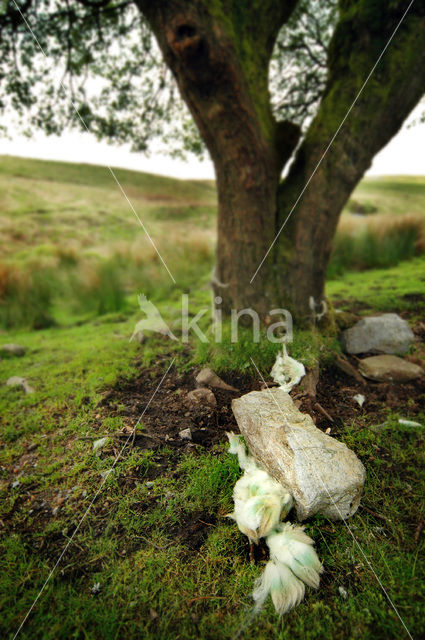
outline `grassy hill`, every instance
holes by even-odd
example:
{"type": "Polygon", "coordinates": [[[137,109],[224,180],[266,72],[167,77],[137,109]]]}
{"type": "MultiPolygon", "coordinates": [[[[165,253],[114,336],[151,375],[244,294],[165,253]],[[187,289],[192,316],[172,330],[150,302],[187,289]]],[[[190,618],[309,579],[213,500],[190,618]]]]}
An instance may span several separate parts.
{"type": "Polygon", "coordinates": [[[425,215],[425,176],[384,176],[382,177],[370,177],[363,180],[359,185],[353,194],[347,206],[347,210],[354,212],[358,209],[358,203],[366,211],[371,208],[379,213],[383,213],[393,215],[417,214],[421,216],[425,215]]]}
{"type": "MultiPolygon", "coordinates": [[[[251,605],[250,590],[264,563],[260,549],[251,565],[248,544],[225,514],[232,510],[232,490],[239,471],[225,444],[225,431],[233,428],[229,394],[217,391],[218,409],[204,412],[187,408],[184,399],[199,365],[210,365],[242,393],[261,384],[250,360],[251,355],[266,378],[279,345],[252,343],[249,331],[241,331],[239,343],[205,344],[193,339],[187,344],[152,335],[142,344],[128,340],[140,315],[135,294],[142,291],[152,298],[173,330],[180,327],[180,292],[190,292],[191,314],[210,306],[209,274],[213,264],[215,233],[215,192],[212,183],[175,180],[117,169],[118,178],[176,279],[175,286],[106,168],[1,157],[0,168],[0,344],[14,342],[27,347],[23,358],[1,356],[0,370],[0,636],[12,638],[66,545],[66,552],[18,637],[29,639],[145,640],[224,640],[232,637],[246,624],[251,605]],[[11,376],[24,376],[35,390],[31,395],[3,383],[11,376]],[[200,439],[183,444],[178,433],[189,424],[200,439]],[[108,438],[96,456],[93,441],[108,438]]],[[[368,468],[362,506],[348,524],[413,637],[421,638],[425,587],[423,557],[424,427],[401,426],[399,417],[425,423],[423,382],[397,386],[368,383],[365,387],[341,373],[333,364],[340,347],[334,339],[297,331],[289,352],[307,366],[320,361],[319,402],[334,418],[332,423],[316,410],[317,424],[352,448],[368,468]],[[363,409],[351,400],[357,392],[367,396],[363,409]]],[[[362,313],[397,311],[409,320],[418,338],[408,358],[424,364],[425,258],[417,245],[424,212],[425,178],[368,179],[359,186],[342,217],[333,278],[327,284],[327,294],[336,307],[362,313]],[[392,253],[392,267],[372,269],[383,246],[392,253]],[[390,218],[403,221],[395,233],[390,218]],[[351,260],[341,261],[350,248],[351,260]],[[405,238],[400,249],[396,237],[405,238]]],[[[244,639],[373,640],[400,638],[405,632],[345,524],[316,517],[306,523],[325,568],[319,591],[310,591],[301,606],[280,621],[270,604],[244,629],[244,639]]],[[[210,322],[207,316],[200,324],[206,331],[210,322]]]]}
{"type": "MultiPolygon", "coordinates": [[[[0,296],[7,296],[8,304],[0,307],[0,323],[7,327],[23,325],[38,327],[86,314],[119,311],[125,308],[127,299],[138,291],[159,299],[178,290],[196,288],[207,281],[214,259],[216,200],[214,184],[208,181],[185,181],[119,169],[113,169],[119,185],[106,167],[34,160],[2,156],[0,160],[0,296]],[[177,287],[164,268],[162,258],[177,282],[177,287]],[[150,240],[142,227],[148,231],[150,240]]],[[[394,266],[401,260],[411,258],[425,250],[425,179],[418,177],[365,179],[353,194],[342,216],[334,244],[334,251],[329,268],[329,278],[338,278],[347,271],[394,266]]]]}
{"type": "Polygon", "coordinates": [[[202,229],[215,211],[215,191],[213,186],[203,182],[179,180],[118,169],[113,170],[120,186],[107,168],[94,166],[13,158],[2,156],[0,160],[0,182],[1,260],[5,257],[18,259],[41,255],[54,255],[70,247],[83,253],[90,251],[105,254],[112,253],[117,242],[136,242],[139,236],[143,244],[145,235],[131,207],[130,202],[161,248],[164,243],[164,224],[175,223],[171,230],[172,235],[182,233],[187,218],[193,219],[193,223],[202,229]],[[130,201],[125,200],[120,185],[130,201]]]}
{"type": "MultiPolygon", "coordinates": [[[[91,164],[85,164],[37,160],[8,156],[0,156],[0,175],[31,180],[57,182],[55,183],[84,185],[112,190],[116,188],[109,169],[103,166],[98,166],[91,164]]],[[[119,181],[125,189],[132,189],[141,197],[152,198],[160,196],[160,199],[182,200],[186,201],[195,200],[214,199],[214,185],[206,180],[180,180],[172,178],[114,167],[113,171],[119,181]]]]}
{"type": "Polygon", "coordinates": [[[107,168],[91,166],[2,157],[0,163],[0,285],[8,299],[8,309],[0,308],[0,325],[13,326],[25,324],[25,316],[31,326],[44,326],[53,320],[87,312],[101,313],[122,310],[128,295],[141,291],[149,295],[164,295],[174,289],[173,281],[161,263],[161,257],[182,288],[190,286],[204,277],[212,267],[214,246],[216,199],[214,186],[206,181],[183,181],[118,169],[114,170],[119,186],[107,168]]]}

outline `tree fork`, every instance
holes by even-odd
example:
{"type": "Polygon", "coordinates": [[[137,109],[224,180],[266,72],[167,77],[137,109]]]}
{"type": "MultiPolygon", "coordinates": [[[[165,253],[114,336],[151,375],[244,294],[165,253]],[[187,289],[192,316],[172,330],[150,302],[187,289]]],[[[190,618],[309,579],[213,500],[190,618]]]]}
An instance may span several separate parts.
{"type": "Polygon", "coordinates": [[[328,64],[328,82],[318,113],[306,134],[286,179],[279,185],[281,170],[298,143],[300,129],[291,123],[276,123],[272,115],[268,87],[268,66],[278,31],[289,17],[296,3],[275,0],[251,1],[239,15],[235,3],[224,0],[161,1],[138,0],[138,5],[150,23],[166,61],[176,78],[181,94],[189,107],[215,165],[218,195],[218,237],[215,291],[223,300],[222,309],[251,307],[264,316],[273,307],[287,307],[300,324],[312,319],[311,298],[319,305],[324,296],[326,270],[331,250],[331,243],[341,210],[375,155],[395,134],[425,91],[424,6],[415,3],[348,118],[252,283],[253,276],[321,158],[406,8],[402,1],[388,8],[387,0],[377,0],[382,7],[352,0],[340,0],[340,18],[331,43],[328,64]]]}

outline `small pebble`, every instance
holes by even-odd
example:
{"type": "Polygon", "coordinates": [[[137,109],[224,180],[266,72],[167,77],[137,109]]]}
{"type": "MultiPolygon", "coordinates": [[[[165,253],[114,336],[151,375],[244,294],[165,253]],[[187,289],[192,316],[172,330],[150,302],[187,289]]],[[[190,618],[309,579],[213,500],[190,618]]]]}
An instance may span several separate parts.
{"type": "Polygon", "coordinates": [[[360,394],[357,394],[353,396],[353,400],[358,403],[359,406],[362,407],[366,399],[364,395],[360,394]]]}

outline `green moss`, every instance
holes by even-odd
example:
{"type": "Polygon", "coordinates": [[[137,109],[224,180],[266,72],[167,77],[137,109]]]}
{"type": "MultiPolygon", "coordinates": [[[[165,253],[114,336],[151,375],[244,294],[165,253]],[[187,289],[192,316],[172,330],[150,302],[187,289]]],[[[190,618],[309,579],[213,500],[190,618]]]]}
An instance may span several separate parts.
{"type": "Polygon", "coordinates": [[[267,54],[265,44],[270,38],[270,33],[275,27],[273,19],[267,12],[258,11],[258,18],[254,29],[252,23],[252,14],[245,9],[245,2],[227,2],[223,0],[214,0],[210,2],[203,1],[207,11],[221,27],[229,40],[234,45],[238,62],[243,70],[245,80],[249,89],[250,96],[255,108],[258,120],[265,139],[274,145],[276,132],[276,124],[271,109],[268,85],[268,70],[271,53],[267,54]]]}
{"type": "MultiPolygon", "coordinates": [[[[232,489],[241,472],[224,442],[209,452],[197,446],[179,459],[172,458],[177,449],[162,447],[143,452],[138,446],[126,448],[20,633],[22,639],[65,640],[78,637],[87,640],[147,639],[224,640],[234,636],[243,626],[246,640],[264,638],[321,640],[355,638],[366,640],[399,638],[403,630],[345,524],[318,517],[306,523],[307,533],[313,537],[326,571],[318,592],[309,590],[302,604],[280,621],[270,603],[246,625],[252,602],[250,592],[265,563],[249,563],[249,545],[232,521],[223,517],[232,509],[232,489]],[[345,587],[348,597],[342,599],[338,587],[345,587]],[[99,582],[100,590],[96,596],[91,589],[99,582]],[[153,476],[153,485],[145,484],[153,476]]],[[[9,330],[1,336],[3,342],[17,342],[29,347],[24,357],[0,360],[0,380],[24,374],[36,392],[28,396],[0,384],[3,447],[0,452],[0,524],[4,523],[0,543],[0,636],[13,636],[98,489],[102,472],[111,467],[116,442],[109,442],[98,459],[92,452],[92,441],[83,438],[119,430],[128,420],[97,413],[104,392],[121,379],[133,380],[152,362],[166,367],[175,353],[179,369],[193,369],[195,361],[207,363],[218,371],[234,370],[255,377],[249,354],[265,374],[270,370],[278,345],[253,345],[250,331],[242,330],[239,345],[190,347],[153,337],[143,345],[127,341],[139,316],[134,294],[128,310],[75,324],[64,314],[62,325],[37,331],[9,330]],[[65,489],[71,493],[54,517],[36,508],[45,500],[50,504],[65,489]],[[31,459],[25,467],[22,455],[36,455],[37,467],[31,459]],[[10,478],[21,482],[14,489],[10,478]]],[[[362,503],[370,510],[361,509],[347,523],[414,637],[420,637],[423,625],[424,569],[419,560],[424,551],[424,537],[414,542],[414,533],[423,516],[423,471],[424,429],[399,426],[398,417],[410,417],[408,402],[399,413],[387,412],[378,425],[367,419],[339,426],[338,437],[360,455],[368,471],[362,503]]],[[[417,258],[389,270],[350,274],[328,284],[328,295],[334,300],[345,299],[348,307],[360,302],[391,310],[407,308],[423,316],[423,307],[416,297],[424,292],[424,258],[417,258]]],[[[309,332],[296,332],[289,353],[309,366],[332,358],[339,345],[309,332]]],[[[156,291],[164,317],[179,324],[179,291],[163,288],[156,291]]],[[[194,309],[209,304],[210,295],[206,280],[192,290],[194,309]]],[[[421,192],[411,194],[420,207],[421,192]]],[[[414,418],[425,424],[424,412],[414,418]]],[[[405,196],[399,192],[398,208],[405,196]]],[[[389,198],[383,186],[381,198],[389,198]]]]}

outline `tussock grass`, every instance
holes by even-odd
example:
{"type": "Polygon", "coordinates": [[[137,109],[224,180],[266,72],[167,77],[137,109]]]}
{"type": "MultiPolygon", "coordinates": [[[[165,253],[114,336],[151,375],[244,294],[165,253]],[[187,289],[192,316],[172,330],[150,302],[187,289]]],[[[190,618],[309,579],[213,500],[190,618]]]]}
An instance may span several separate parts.
{"type": "Polygon", "coordinates": [[[178,284],[174,284],[153,246],[144,241],[132,243],[123,241],[112,246],[106,255],[92,254],[80,254],[73,248],[57,246],[53,255],[44,256],[38,260],[25,263],[0,263],[0,325],[7,328],[14,327],[42,328],[51,325],[66,309],[71,315],[92,314],[99,315],[124,310],[128,307],[128,297],[141,292],[155,300],[162,300],[177,290],[183,291],[198,287],[200,281],[206,281],[213,264],[213,245],[211,234],[196,230],[183,235],[177,234],[172,239],[175,245],[163,242],[160,253],[178,284]]]}
{"type": "Polygon", "coordinates": [[[37,161],[5,157],[0,168],[0,185],[4,192],[0,231],[1,244],[0,259],[0,326],[37,328],[48,326],[52,321],[77,320],[90,316],[125,311],[134,295],[141,292],[158,301],[174,294],[177,288],[181,291],[196,288],[207,279],[213,265],[215,213],[215,190],[212,182],[182,181],[117,169],[117,175],[149,232],[155,246],[150,242],[114,184],[109,172],[101,167],[37,161]],[[163,265],[156,247],[178,283],[176,287],[163,265]]]}
{"type": "Polygon", "coordinates": [[[355,216],[343,215],[333,242],[333,249],[327,273],[329,278],[333,278],[348,270],[363,270],[377,268],[385,268],[396,265],[400,261],[405,260],[425,251],[425,216],[413,215],[406,215],[400,218],[388,215],[380,214],[372,217],[362,218],[355,216]]]}
{"type": "Polygon", "coordinates": [[[367,201],[360,202],[353,198],[348,201],[346,206],[346,210],[352,213],[357,214],[365,215],[366,214],[370,214],[374,213],[378,211],[378,207],[375,205],[367,201]]]}
{"type": "Polygon", "coordinates": [[[37,329],[45,328],[54,324],[52,313],[52,305],[54,273],[50,267],[41,267],[36,263],[28,266],[23,271],[14,266],[0,263],[0,324],[5,328],[24,326],[37,329]]]}

